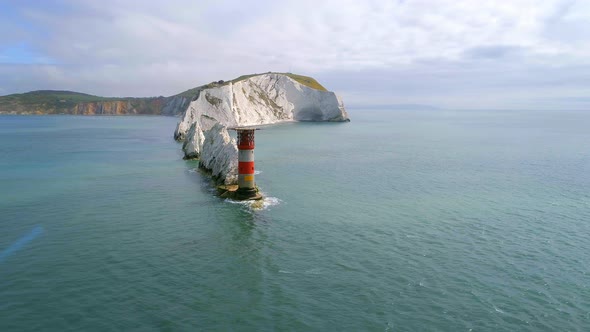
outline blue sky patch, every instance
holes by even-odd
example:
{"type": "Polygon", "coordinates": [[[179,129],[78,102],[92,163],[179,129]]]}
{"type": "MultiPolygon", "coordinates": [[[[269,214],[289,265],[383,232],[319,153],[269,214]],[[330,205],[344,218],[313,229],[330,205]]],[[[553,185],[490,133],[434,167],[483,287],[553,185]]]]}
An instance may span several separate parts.
{"type": "Polygon", "coordinates": [[[18,44],[6,46],[0,49],[0,63],[7,64],[54,64],[55,62],[49,58],[39,53],[34,51],[32,47],[25,43],[18,43],[18,44]]]}

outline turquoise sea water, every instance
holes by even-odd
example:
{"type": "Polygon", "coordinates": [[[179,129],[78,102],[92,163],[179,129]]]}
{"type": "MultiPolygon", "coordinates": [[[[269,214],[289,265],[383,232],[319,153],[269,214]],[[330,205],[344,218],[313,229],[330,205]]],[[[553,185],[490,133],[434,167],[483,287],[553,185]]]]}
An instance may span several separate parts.
{"type": "Polygon", "coordinates": [[[352,123],[311,123],[283,124],[257,132],[257,182],[268,198],[262,210],[216,198],[210,179],[195,169],[198,163],[181,159],[180,145],[171,139],[177,119],[162,117],[0,117],[0,331],[193,331],[197,330],[358,331],[588,331],[590,327],[590,112],[379,111],[351,110],[352,123]]]}

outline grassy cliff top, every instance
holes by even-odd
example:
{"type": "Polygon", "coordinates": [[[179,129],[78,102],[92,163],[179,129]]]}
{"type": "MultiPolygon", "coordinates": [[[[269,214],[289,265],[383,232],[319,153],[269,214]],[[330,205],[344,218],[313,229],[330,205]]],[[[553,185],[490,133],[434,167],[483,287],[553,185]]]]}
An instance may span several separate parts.
{"type": "Polygon", "coordinates": [[[324,91],[329,91],[312,77],[311,77],[300,75],[289,73],[283,73],[287,76],[291,78],[301,84],[317,90],[324,91]]]}
{"type": "Polygon", "coordinates": [[[266,74],[280,74],[285,75],[305,86],[318,90],[323,91],[327,91],[327,89],[318,82],[314,78],[306,76],[289,73],[269,72],[268,73],[254,74],[244,75],[225,83],[235,83],[249,78],[266,74]]]}

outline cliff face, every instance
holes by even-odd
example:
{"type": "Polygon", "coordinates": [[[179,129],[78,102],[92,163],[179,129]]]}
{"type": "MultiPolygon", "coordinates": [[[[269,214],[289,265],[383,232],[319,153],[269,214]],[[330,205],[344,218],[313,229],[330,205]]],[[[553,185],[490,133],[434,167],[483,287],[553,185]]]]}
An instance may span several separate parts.
{"type": "Polygon", "coordinates": [[[137,111],[132,107],[129,102],[125,101],[106,101],[104,102],[79,103],[69,110],[69,114],[93,115],[100,114],[119,115],[126,114],[137,114],[137,111]]]}
{"type": "Polygon", "coordinates": [[[68,114],[91,115],[133,115],[137,114],[156,115],[174,115],[181,114],[186,108],[190,99],[185,97],[176,96],[166,98],[162,97],[156,98],[135,98],[131,100],[104,101],[100,102],[79,103],[65,112],[68,114]]]}
{"type": "Polygon", "coordinates": [[[36,91],[28,93],[0,97],[0,114],[61,114],[84,115],[132,115],[136,114],[155,115],[177,115],[183,113],[190,101],[190,96],[180,95],[168,97],[133,98],[107,98],[66,91],[36,91]]]}
{"type": "Polygon", "coordinates": [[[206,131],[218,122],[226,126],[245,126],[271,124],[290,121],[349,121],[348,116],[341,101],[333,92],[319,90],[303,85],[283,74],[264,74],[220,86],[204,89],[199,93],[198,97],[190,103],[176,129],[174,136],[176,140],[184,140],[187,132],[193,123],[198,122],[202,130],[206,131]]]}
{"type": "Polygon", "coordinates": [[[236,140],[231,138],[226,127],[218,123],[204,133],[200,157],[200,166],[211,171],[214,177],[227,185],[237,183],[238,179],[238,152],[236,140]]]}
{"type": "Polygon", "coordinates": [[[234,154],[218,153],[235,149],[235,141],[223,138],[227,135],[227,127],[263,125],[292,121],[332,121],[337,122],[350,121],[341,101],[333,92],[318,89],[300,83],[286,74],[269,73],[255,76],[249,76],[244,79],[202,88],[190,103],[174,133],[175,139],[184,141],[183,148],[186,158],[200,158],[200,165],[208,169],[213,169],[207,165],[222,163],[221,171],[213,172],[228,185],[236,179],[225,175],[236,173],[235,165],[231,163],[234,154]]]}

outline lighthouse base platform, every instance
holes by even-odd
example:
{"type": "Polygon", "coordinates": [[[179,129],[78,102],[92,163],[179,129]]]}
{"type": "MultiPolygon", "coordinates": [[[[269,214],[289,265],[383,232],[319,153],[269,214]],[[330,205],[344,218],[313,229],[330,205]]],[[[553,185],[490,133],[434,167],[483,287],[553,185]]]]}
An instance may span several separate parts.
{"type": "Polygon", "coordinates": [[[221,198],[229,198],[234,200],[238,200],[242,201],[247,200],[259,200],[263,198],[257,189],[239,189],[237,185],[221,185],[217,186],[217,190],[218,194],[221,198]]]}

